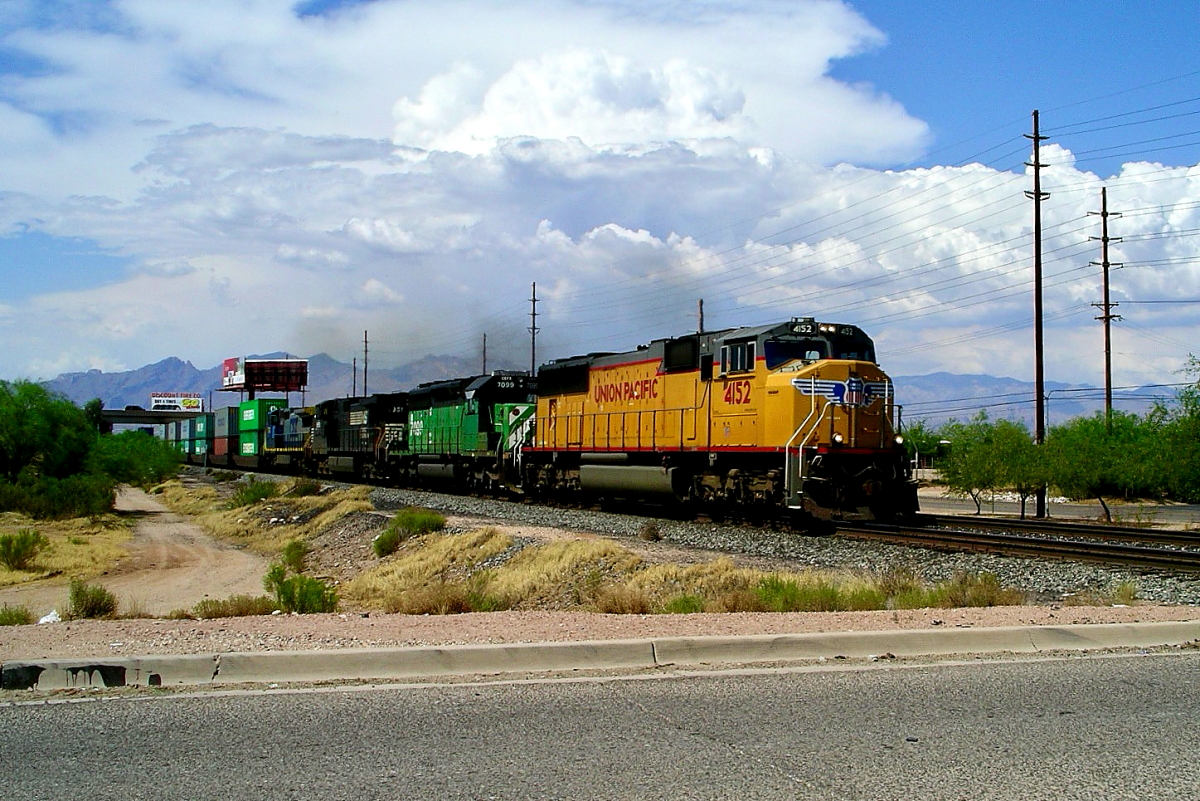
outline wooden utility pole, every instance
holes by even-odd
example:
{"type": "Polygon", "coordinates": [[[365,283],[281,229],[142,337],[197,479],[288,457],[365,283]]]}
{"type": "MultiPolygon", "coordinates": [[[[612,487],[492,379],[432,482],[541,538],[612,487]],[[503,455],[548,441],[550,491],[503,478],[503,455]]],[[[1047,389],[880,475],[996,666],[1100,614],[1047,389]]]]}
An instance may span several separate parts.
{"type": "Polygon", "coordinates": [[[531,325],[528,329],[531,335],[531,351],[530,376],[535,375],[537,363],[536,350],[536,339],[539,329],[536,324],[537,314],[537,306],[536,281],[532,285],[531,308],[531,325]]]}
{"type": "Polygon", "coordinates": [[[482,336],[482,375],[487,375],[487,336],[485,332],[482,336]]]}
{"type": "Polygon", "coordinates": [[[1101,236],[1088,238],[1101,241],[1102,251],[1101,261],[1090,263],[1102,267],[1103,283],[1103,302],[1090,304],[1102,310],[1102,314],[1095,319],[1102,321],[1104,334],[1105,376],[1105,398],[1106,432],[1111,434],[1112,424],[1112,376],[1111,353],[1111,321],[1122,319],[1119,315],[1112,314],[1112,309],[1120,304],[1110,302],[1109,270],[1113,266],[1122,266],[1109,261],[1108,247],[1110,242],[1121,242],[1121,237],[1111,238],[1108,233],[1108,217],[1120,217],[1120,213],[1109,213],[1107,206],[1106,186],[1101,190],[1101,212],[1088,212],[1101,217],[1101,236]]]}
{"type": "Polygon", "coordinates": [[[357,397],[357,357],[352,358],[352,391],[350,397],[357,397]]]}
{"type": "MultiPolygon", "coordinates": [[[[1025,164],[1033,168],[1034,189],[1024,193],[1034,201],[1034,313],[1035,349],[1035,443],[1040,446],[1044,444],[1045,436],[1044,355],[1043,342],[1042,228],[1041,215],[1041,202],[1050,196],[1041,190],[1040,171],[1042,166],[1040,162],[1040,142],[1047,138],[1039,134],[1039,113],[1036,109],[1032,112],[1033,133],[1024,136],[1032,140],[1032,161],[1025,164]]],[[[1042,485],[1036,493],[1036,518],[1046,518],[1046,488],[1042,485]]]]}
{"type": "Polygon", "coordinates": [[[363,374],[364,378],[363,383],[363,395],[364,397],[368,395],[367,383],[368,375],[368,332],[364,330],[363,342],[364,362],[364,369],[363,374]]]}
{"type": "Polygon", "coordinates": [[[703,334],[705,329],[704,310],[704,303],[703,299],[698,299],[698,333],[703,334]]]}

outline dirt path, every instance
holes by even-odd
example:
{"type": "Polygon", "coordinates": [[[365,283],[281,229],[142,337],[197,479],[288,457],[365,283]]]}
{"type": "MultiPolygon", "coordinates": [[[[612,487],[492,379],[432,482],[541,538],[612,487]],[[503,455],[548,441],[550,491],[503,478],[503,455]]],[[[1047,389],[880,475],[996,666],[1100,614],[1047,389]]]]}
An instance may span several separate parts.
{"type": "MultiPolygon", "coordinates": [[[[262,595],[262,577],[268,566],[268,559],[216,541],[195,524],[172,512],[140,489],[122,488],[117,497],[116,512],[136,519],[128,556],[93,582],[103,585],[119,598],[121,614],[133,610],[152,615],[165,615],[176,609],[188,608],[207,597],[224,598],[234,594],[262,595]]],[[[0,589],[0,604],[24,605],[39,617],[56,608],[63,615],[68,604],[67,578],[0,589]]]]}

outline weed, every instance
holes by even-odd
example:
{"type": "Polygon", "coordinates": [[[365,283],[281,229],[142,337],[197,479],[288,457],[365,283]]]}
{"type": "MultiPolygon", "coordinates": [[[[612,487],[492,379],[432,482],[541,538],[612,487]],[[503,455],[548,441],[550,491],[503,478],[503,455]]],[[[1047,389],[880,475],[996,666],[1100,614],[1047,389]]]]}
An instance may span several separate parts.
{"type": "Polygon", "coordinates": [[[311,549],[306,543],[300,540],[291,540],[284,545],[281,554],[281,560],[284,566],[297,574],[305,572],[307,557],[311,549]]]}
{"type": "Polygon", "coordinates": [[[271,614],[278,608],[274,600],[267,596],[252,596],[243,594],[231,596],[225,599],[206,599],[197,603],[189,613],[182,609],[190,618],[205,619],[267,615],[271,614]]]}
{"type": "Polygon", "coordinates": [[[838,586],[823,580],[816,580],[804,583],[772,575],[768,575],[761,580],[755,590],[763,606],[767,611],[784,612],[807,611],[834,611],[840,609],[838,586]]]}
{"type": "Polygon", "coordinates": [[[49,545],[49,541],[38,531],[31,529],[22,529],[16,533],[0,535],[0,562],[10,570],[17,571],[26,570],[38,554],[49,545]]]}
{"type": "Polygon", "coordinates": [[[670,614],[690,614],[703,612],[705,608],[705,603],[704,598],[698,595],[690,594],[681,594],[671,598],[662,606],[661,611],[670,614]]]}
{"type": "Polygon", "coordinates": [[[11,606],[4,604],[0,609],[0,626],[28,625],[34,622],[33,614],[27,607],[21,606],[11,606]]]}
{"type": "Polygon", "coordinates": [[[90,585],[77,578],[73,578],[70,583],[67,619],[100,618],[111,617],[115,615],[118,604],[116,596],[101,585],[90,585]]]}
{"type": "Polygon", "coordinates": [[[338,602],[338,594],[323,581],[304,575],[287,576],[287,567],[278,563],[271,566],[263,580],[264,588],[274,596],[279,609],[289,613],[294,612],[302,614],[336,611],[338,602]]]}
{"type": "Polygon", "coordinates": [[[1018,591],[1002,587],[997,577],[991,573],[960,573],[948,581],[939,583],[929,593],[929,605],[947,607],[978,607],[1021,604],[1024,599],[1023,595],[1018,591]]]}
{"type": "Polygon", "coordinates": [[[1138,590],[1136,582],[1131,580],[1126,580],[1118,583],[1112,591],[1112,603],[1117,604],[1130,605],[1134,603],[1138,600],[1138,590]]]}
{"type": "Polygon", "coordinates": [[[641,525],[638,532],[638,537],[643,540],[647,541],[656,542],[662,540],[663,536],[656,522],[649,519],[641,525]]]}
{"type": "Polygon", "coordinates": [[[279,488],[277,484],[271,481],[266,481],[251,477],[235,490],[230,500],[230,507],[234,508],[248,506],[279,494],[279,488]]]}

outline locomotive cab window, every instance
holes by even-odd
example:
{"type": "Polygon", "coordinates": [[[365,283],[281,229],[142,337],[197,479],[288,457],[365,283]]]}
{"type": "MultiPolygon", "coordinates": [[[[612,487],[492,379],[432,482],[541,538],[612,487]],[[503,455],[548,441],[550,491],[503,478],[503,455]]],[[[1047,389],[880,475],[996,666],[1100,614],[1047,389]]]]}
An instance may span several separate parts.
{"type": "Polygon", "coordinates": [[[733,343],[722,346],[720,353],[721,357],[721,374],[741,372],[749,372],[755,370],[755,342],[750,342],[733,343]]]}

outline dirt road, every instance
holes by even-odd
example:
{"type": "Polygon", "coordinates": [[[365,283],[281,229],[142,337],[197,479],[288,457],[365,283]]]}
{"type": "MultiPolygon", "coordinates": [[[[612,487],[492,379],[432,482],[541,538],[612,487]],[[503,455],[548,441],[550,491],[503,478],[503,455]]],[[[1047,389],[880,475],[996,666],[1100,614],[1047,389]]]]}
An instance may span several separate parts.
{"type": "MultiPolygon", "coordinates": [[[[122,488],[117,498],[116,512],[134,519],[133,537],[128,546],[129,555],[104,574],[90,581],[104,586],[119,598],[121,614],[134,610],[151,615],[165,615],[176,609],[188,608],[207,597],[224,598],[234,594],[263,595],[262,578],[268,566],[268,559],[216,541],[195,524],[168,510],[153,497],[138,489],[122,488]]],[[[0,604],[23,605],[39,617],[57,608],[60,615],[66,614],[69,583],[65,577],[47,582],[0,588],[0,604]]]]}

